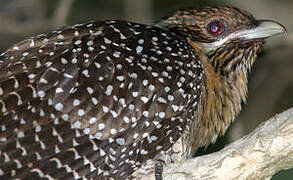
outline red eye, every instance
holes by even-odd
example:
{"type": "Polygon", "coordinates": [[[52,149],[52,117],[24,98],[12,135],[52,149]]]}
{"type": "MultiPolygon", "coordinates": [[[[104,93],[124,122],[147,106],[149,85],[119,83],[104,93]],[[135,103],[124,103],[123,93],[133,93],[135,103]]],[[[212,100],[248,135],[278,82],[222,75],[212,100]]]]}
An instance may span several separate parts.
{"type": "Polygon", "coordinates": [[[214,35],[218,35],[222,33],[222,23],[218,21],[214,21],[212,22],[208,25],[208,29],[209,33],[213,34],[214,35]]]}

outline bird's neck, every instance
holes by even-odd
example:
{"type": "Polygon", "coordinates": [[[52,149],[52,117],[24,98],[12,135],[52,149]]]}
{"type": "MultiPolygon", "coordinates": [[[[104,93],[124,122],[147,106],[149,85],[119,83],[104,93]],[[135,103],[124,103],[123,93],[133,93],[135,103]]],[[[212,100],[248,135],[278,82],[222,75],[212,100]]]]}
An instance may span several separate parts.
{"type": "Polygon", "coordinates": [[[198,147],[205,146],[216,141],[217,137],[224,134],[231,123],[239,113],[241,109],[241,103],[246,101],[247,87],[247,70],[240,67],[226,76],[223,76],[215,72],[214,68],[211,64],[207,57],[201,52],[201,48],[197,44],[190,41],[190,43],[199,56],[200,59],[203,64],[205,72],[205,87],[203,91],[204,95],[202,101],[202,107],[200,111],[202,120],[201,120],[194,124],[193,131],[195,132],[191,132],[191,138],[190,140],[192,145],[190,153],[194,153],[198,147]],[[196,135],[202,138],[192,137],[192,134],[196,135]],[[202,132],[202,129],[207,130],[210,132],[202,132]],[[200,142],[197,141],[200,139],[200,142]]]}

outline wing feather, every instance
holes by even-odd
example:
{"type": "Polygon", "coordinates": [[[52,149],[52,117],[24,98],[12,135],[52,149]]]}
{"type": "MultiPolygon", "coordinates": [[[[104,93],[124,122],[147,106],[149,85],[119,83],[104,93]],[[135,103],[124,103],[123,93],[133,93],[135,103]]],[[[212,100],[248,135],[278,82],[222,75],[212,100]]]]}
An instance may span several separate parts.
{"type": "Polygon", "coordinates": [[[1,57],[0,66],[0,129],[0,168],[5,175],[23,178],[50,177],[59,179],[68,178],[86,178],[103,179],[107,177],[125,178],[146,161],[155,157],[162,151],[166,151],[177,141],[188,122],[188,117],[184,119],[188,105],[191,94],[196,93],[201,89],[191,88],[196,85],[196,76],[190,74],[197,72],[200,66],[193,59],[197,58],[184,39],[179,38],[173,33],[158,28],[125,22],[105,21],[79,25],[35,37],[15,45],[7,50],[1,57]],[[189,75],[180,71],[182,66],[188,66],[189,75]]]}

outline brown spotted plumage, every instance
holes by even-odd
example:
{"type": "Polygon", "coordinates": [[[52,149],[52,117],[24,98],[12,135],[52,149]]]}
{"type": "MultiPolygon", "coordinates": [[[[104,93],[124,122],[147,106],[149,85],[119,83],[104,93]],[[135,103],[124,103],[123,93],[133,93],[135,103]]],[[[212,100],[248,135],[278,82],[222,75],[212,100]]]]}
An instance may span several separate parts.
{"type": "Polygon", "coordinates": [[[271,21],[257,21],[247,12],[228,6],[195,8],[176,11],[169,16],[150,26],[123,21],[100,21],[81,24],[37,36],[14,45],[0,56],[0,179],[9,179],[13,178],[26,179],[125,179],[147,162],[160,159],[165,155],[172,157],[172,153],[179,150],[183,159],[192,156],[198,147],[205,146],[215,141],[218,135],[222,135],[241,109],[241,102],[245,102],[247,90],[247,74],[266,37],[284,32],[284,28],[279,24],[271,21]]]}

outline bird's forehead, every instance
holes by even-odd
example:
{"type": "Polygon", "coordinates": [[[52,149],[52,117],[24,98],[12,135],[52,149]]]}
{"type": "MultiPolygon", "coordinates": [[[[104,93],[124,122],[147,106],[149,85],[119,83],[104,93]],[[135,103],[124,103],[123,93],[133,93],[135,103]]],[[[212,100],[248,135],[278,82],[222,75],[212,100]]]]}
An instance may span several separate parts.
{"type": "Polygon", "coordinates": [[[237,24],[247,24],[254,20],[254,18],[252,14],[244,10],[231,6],[217,6],[213,7],[195,8],[190,8],[186,11],[187,10],[182,11],[178,11],[177,15],[182,16],[187,16],[195,18],[197,20],[208,20],[218,18],[226,19],[237,24]]]}

